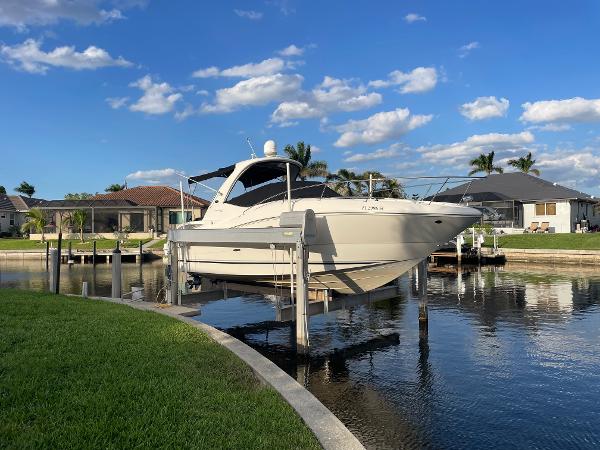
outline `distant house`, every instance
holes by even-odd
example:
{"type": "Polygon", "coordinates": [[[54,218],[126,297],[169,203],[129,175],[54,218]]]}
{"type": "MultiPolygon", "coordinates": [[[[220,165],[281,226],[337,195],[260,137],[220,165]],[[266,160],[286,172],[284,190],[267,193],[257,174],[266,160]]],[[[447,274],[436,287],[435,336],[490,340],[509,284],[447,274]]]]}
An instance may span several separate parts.
{"type": "Polygon", "coordinates": [[[116,233],[126,231],[131,237],[140,238],[163,233],[177,224],[192,220],[197,220],[202,218],[209,202],[199,197],[184,193],[184,218],[181,212],[181,199],[179,190],[166,186],[140,186],[112,193],[97,195],[87,200],[51,200],[45,202],[39,207],[46,211],[49,217],[48,233],[56,233],[62,224],[63,231],[76,233],[78,230],[66,228],[65,218],[72,211],[82,209],[88,212],[87,221],[83,232],[94,236],[110,238],[116,233]]]}
{"type": "Polygon", "coordinates": [[[0,195],[0,233],[7,234],[9,233],[14,234],[13,232],[20,227],[26,220],[25,214],[33,207],[38,206],[44,202],[44,200],[35,198],[31,198],[19,195],[0,195]]]}
{"type": "Polygon", "coordinates": [[[589,195],[528,174],[518,172],[514,173],[494,174],[441,192],[435,197],[435,201],[459,202],[480,208],[483,213],[484,221],[498,228],[515,229],[521,231],[534,223],[549,222],[550,232],[566,233],[575,231],[580,228],[600,225],[600,212],[597,208],[598,200],[589,195]]]}

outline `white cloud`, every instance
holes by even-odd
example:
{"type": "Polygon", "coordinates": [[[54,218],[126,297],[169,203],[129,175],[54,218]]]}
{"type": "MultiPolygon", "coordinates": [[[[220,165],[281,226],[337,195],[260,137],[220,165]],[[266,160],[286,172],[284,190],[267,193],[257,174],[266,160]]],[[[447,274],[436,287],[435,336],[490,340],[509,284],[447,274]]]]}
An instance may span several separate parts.
{"type": "Polygon", "coordinates": [[[194,72],[193,72],[192,76],[196,78],[206,78],[215,77],[219,76],[220,72],[219,68],[214,66],[213,66],[203,69],[199,69],[194,72]]]}
{"type": "Polygon", "coordinates": [[[568,122],[572,123],[595,122],[600,122],[600,99],[587,99],[579,97],[575,97],[570,99],[560,100],[539,101],[532,103],[528,102],[522,105],[524,111],[521,117],[521,121],[528,122],[538,123],[549,122],[568,122]]]}
{"type": "Polygon", "coordinates": [[[129,97],[108,97],[110,98],[106,98],[107,103],[109,104],[112,109],[119,109],[127,104],[129,97]]]}
{"type": "Polygon", "coordinates": [[[378,93],[368,93],[365,85],[352,85],[351,80],[343,80],[325,76],[323,82],[316,86],[312,91],[299,93],[298,99],[281,103],[272,114],[271,121],[282,125],[296,119],[324,117],[328,114],[338,111],[355,111],[371,107],[381,103],[383,97],[378,93]]]}
{"type": "Polygon", "coordinates": [[[464,58],[468,56],[471,52],[473,50],[480,48],[480,46],[479,42],[475,41],[474,41],[460,47],[458,51],[459,51],[459,56],[460,58],[464,58]]]}
{"type": "Polygon", "coordinates": [[[559,132],[571,130],[572,129],[571,125],[567,124],[553,123],[546,123],[548,124],[540,125],[536,125],[528,127],[528,129],[535,130],[555,132],[559,132]]]}
{"type": "Polygon", "coordinates": [[[128,174],[126,177],[127,180],[143,182],[150,184],[158,184],[165,183],[169,184],[179,178],[177,174],[183,172],[170,168],[163,169],[141,170],[128,174]]]}
{"type": "Polygon", "coordinates": [[[182,121],[191,116],[195,114],[196,114],[196,110],[190,105],[188,103],[182,111],[177,111],[175,114],[175,119],[179,121],[182,121]]]}
{"type": "Polygon", "coordinates": [[[363,120],[351,120],[344,124],[336,127],[336,130],[342,134],[334,144],[337,147],[349,147],[361,144],[372,144],[399,137],[413,130],[426,124],[432,119],[432,115],[411,115],[409,109],[405,108],[400,108],[390,111],[377,113],[363,120]]]}
{"type": "Polygon", "coordinates": [[[265,4],[277,7],[280,11],[280,12],[286,16],[296,13],[296,9],[292,6],[290,4],[290,0],[266,0],[265,4]]]}
{"type": "Polygon", "coordinates": [[[404,20],[408,23],[414,23],[420,21],[425,21],[427,20],[426,17],[420,15],[415,13],[408,13],[404,18],[404,20]]]}
{"type": "Polygon", "coordinates": [[[211,95],[210,94],[208,90],[199,90],[196,93],[196,95],[205,96],[211,95]]]}
{"type": "Polygon", "coordinates": [[[263,17],[263,13],[251,10],[246,10],[234,9],[235,14],[239,16],[240,17],[246,18],[252,20],[259,20],[263,17]]]}
{"type": "Polygon", "coordinates": [[[286,57],[301,56],[304,54],[305,50],[304,48],[300,48],[293,44],[277,52],[280,55],[286,57]]]}
{"type": "Polygon", "coordinates": [[[112,66],[123,67],[129,67],[133,64],[121,57],[114,58],[105,50],[94,46],[90,46],[82,52],[77,52],[74,46],[68,46],[58,47],[51,51],[45,53],[40,47],[42,42],[32,39],[28,39],[22,43],[12,46],[0,45],[0,55],[4,60],[22,70],[32,73],[46,74],[50,67],[64,67],[76,70],[93,70],[99,68],[112,66]]]}
{"type": "Polygon", "coordinates": [[[167,82],[159,83],[153,82],[150,75],[147,75],[135,82],[130,84],[131,87],[137,87],[143,91],[142,97],[128,108],[132,111],[136,111],[155,115],[164,114],[172,111],[175,105],[182,97],[182,93],[176,93],[174,89],[167,82]]]}
{"type": "Polygon", "coordinates": [[[120,10],[113,7],[126,8],[137,6],[142,6],[147,2],[143,0],[113,1],[99,0],[2,0],[0,8],[0,26],[11,26],[22,30],[31,25],[45,25],[57,23],[61,20],[69,20],[84,25],[104,23],[125,18],[120,10]]]}
{"type": "Polygon", "coordinates": [[[222,70],[214,66],[197,70],[191,75],[196,78],[223,77],[234,77],[245,78],[256,77],[266,75],[272,75],[280,72],[288,68],[293,68],[296,64],[289,62],[287,62],[280,58],[270,58],[257,63],[249,63],[242,65],[235,66],[222,70]]]}
{"type": "Polygon", "coordinates": [[[418,67],[407,73],[397,70],[390,73],[387,80],[376,80],[369,82],[369,86],[379,88],[393,86],[400,86],[399,92],[404,93],[422,93],[432,90],[437,85],[437,72],[435,68],[431,67],[418,67]]]}
{"type": "Polygon", "coordinates": [[[554,180],[561,184],[579,189],[593,189],[597,191],[600,187],[600,149],[591,147],[585,147],[581,149],[566,149],[557,148],[552,151],[543,152],[536,156],[536,167],[541,170],[543,178],[554,180]]]}
{"type": "Polygon", "coordinates": [[[462,163],[482,153],[488,153],[495,150],[498,159],[504,156],[526,149],[528,145],[533,144],[535,139],[534,135],[530,131],[525,131],[520,133],[512,134],[491,133],[487,134],[471,136],[464,141],[447,144],[440,144],[428,146],[424,146],[417,149],[421,154],[423,158],[429,162],[438,163],[449,165],[454,165],[462,163]]]}
{"type": "Polygon", "coordinates": [[[402,144],[397,143],[393,144],[387,148],[379,149],[369,153],[359,153],[353,154],[345,158],[343,162],[362,162],[382,159],[391,158],[399,155],[399,151],[402,147],[402,144]]]}
{"type": "Polygon", "coordinates": [[[296,96],[299,91],[304,78],[297,74],[290,75],[278,74],[255,77],[241,81],[232,87],[217,90],[215,104],[204,104],[201,109],[205,113],[218,112],[230,112],[242,106],[257,105],[265,105],[272,102],[284,100],[296,96]]]}
{"type": "Polygon", "coordinates": [[[497,117],[502,117],[506,115],[509,107],[509,100],[505,98],[498,99],[494,96],[490,96],[486,97],[479,97],[472,102],[463,104],[460,108],[460,113],[471,120],[482,120],[497,117]]]}

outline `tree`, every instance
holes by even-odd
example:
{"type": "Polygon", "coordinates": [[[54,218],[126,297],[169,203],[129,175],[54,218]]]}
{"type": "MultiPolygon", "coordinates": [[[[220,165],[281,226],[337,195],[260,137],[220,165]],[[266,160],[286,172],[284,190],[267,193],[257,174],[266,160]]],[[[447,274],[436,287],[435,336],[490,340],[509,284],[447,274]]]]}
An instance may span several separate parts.
{"type": "Polygon", "coordinates": [[[28,219],[21,227],[22,232],[26,233],[32,230],[36,231],[42,234],[42,241],[45,241],[45,237],[44,228],[47,224],[47,219],[43,211],[38,208],[31,208],[24,216],[28,219]]]}
{"type": "Polygon", "coordinates": [[[95,195],[90,193],[83,192],[81,193],[69,193],[65,194],[64,199],[67,200],[84,200],[92,198],[95,195]]]}
{"type": "Polygon", "coordinates": [[[105,192],[117,192],[125,189],[126,188],[126,184],[121,184],[116,183],[109,185],[105,190],[105,192]]]}
{"type": "Polygon", "coordinates": [[[531,173],[535,174],[536,176],[540,176],[540,172],[537,168],[532,168],[536,161],[532,159],[532,154],[530,151],[526,156],[515,159],[508,160],[508,164],[513,167],[526,174],[531,173]]]}
{"type": "Polygon", "coordinates": [[[346,169],[340,169],[334,174],[328,174],[325,180],[334,182],[333,185],[333,189],[340,194],[344,196],[353,196],[362,192],[359,176],[355,173],[346,169]]]}
{"type": "Polygon", "coordinates": [[[305,145],[303,141],[299,141],[295,147],[289,144],[285,146],[284,151],[288,156],[289,158],[299,162],[302,166],[300,173],[300,179],[304,181],[306,178],[325,177],[329,174],[328,171],[327,162],[323,161],[311,161],[311,145],[305,145]]]}
{"type": "Polygon", "coordinates": [[[14,189],[15,191],[23,194],[26,195],[31,198],[35,192],[35,187],[25,181],[24,180],[21,184],[14,189]]]}
{"type": "Polygon", "coordinates": [[[0,185],[0,194],[2,195],[6,195],[6,191],[5,187],[0,185]]]}
{"type": "Polygon", "coordinates": [[[79,209],[73,211],[66,217],[65,222],[70,224],[78,229],[80,234],[80,238],[81,242],[84,242],[84,229],[88,216],[87,210],[79,209]]]}
{"type": "Polygon", "coordinates": [[[471,160],[470,165],[474,168],[469,172],[469,176],[480,172],[484,172],[488,175],[494,172],[503,173],[503,169],[498,166],[494,166],[493,162],[495,153],[494,151],[493,151],[486,155],[482,154],[478,157],[471,160]]]}

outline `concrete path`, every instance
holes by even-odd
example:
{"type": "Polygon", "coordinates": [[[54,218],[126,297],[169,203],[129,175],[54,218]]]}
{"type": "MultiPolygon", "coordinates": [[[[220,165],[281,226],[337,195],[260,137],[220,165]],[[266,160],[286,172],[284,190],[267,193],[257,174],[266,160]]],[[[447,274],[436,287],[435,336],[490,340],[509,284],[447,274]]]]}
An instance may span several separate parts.
{"type": "Polygon", "coordinates": [[[149,241],[142,245],[142,248],[145,250],[149,249],[156,243],[162,240],[163,239],[156,238],[149,241]]]}

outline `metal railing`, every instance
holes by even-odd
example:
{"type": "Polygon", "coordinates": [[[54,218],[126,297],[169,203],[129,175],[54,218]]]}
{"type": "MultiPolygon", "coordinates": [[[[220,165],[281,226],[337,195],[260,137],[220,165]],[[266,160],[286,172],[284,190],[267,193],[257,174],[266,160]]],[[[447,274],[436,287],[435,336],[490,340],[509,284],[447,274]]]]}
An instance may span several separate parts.
{"type": "MultiPolygon", "coordinates": [[[[323,188],[318,199],[323,200],[327,188],[334,190],[339,194],[342,186],[346,185],[347,195],[341,194],[341,198],[361,198],[365,199],[372,198],[395,198],[432,203],[442,191],[443,187],[466,183],[466,187],[460,199],[457,203],[461,203],[467,194],[473,180],[482,177],[460,176],[416,176],[412,177],[390,177],[362,179],[333,180],[290,189],[292,201],[294,198],[294,194],[306,189],[323,188]],[[376,185],[382,183],[395,182],[398,186],[387,187],[383,186],[379,187],[376,185]],[[410,189],[417,190],[410,195],[410,189]]],[[[261,200],[245,209],[244,212],[255,207],[259,207],[280,197],[282,201],[287,199],[287,189],[286,189],[261,200]]]]}

